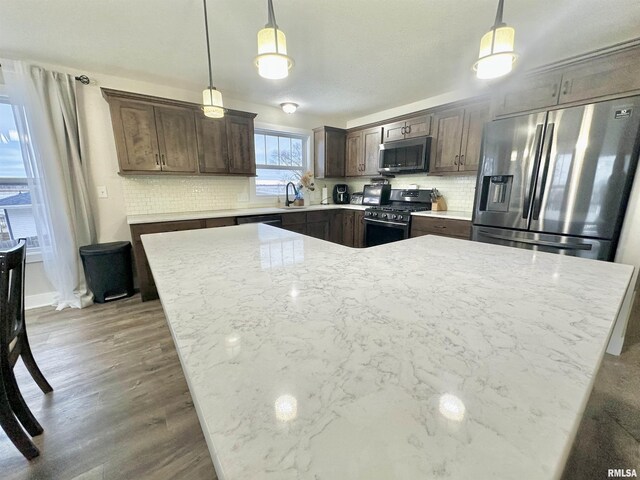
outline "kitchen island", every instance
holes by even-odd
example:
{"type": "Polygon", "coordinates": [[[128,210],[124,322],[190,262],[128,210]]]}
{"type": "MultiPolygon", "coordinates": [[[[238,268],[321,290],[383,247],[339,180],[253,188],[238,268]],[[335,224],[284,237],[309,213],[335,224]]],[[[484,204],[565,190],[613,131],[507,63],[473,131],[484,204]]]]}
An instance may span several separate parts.
{"type": "Polygon", "coordinates": [[[237,226],[141,236],[166,316],[218,475],[221,480],[296,479],[416,480],[424,478],[477,479],[559,479],[631,276],[633,267],[439,237],[431,235],[358,250],[259,224],[237,226]]]}

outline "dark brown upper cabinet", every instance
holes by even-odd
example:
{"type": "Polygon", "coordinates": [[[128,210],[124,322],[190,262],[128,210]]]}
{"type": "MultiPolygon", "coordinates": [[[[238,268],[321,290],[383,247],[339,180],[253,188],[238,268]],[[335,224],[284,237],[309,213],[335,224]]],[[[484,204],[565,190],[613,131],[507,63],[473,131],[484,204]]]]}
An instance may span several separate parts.
{"type": "Polygon", "coordinates": [[[488,102],[483,102],[437,112],[434,116],[435,140],[431,156],[430,173],[443,174],[467,174],[477,171],[484,124],[490,119],[490,107],[488,102]]]}
{"type": "Polygon", "coordinates": [[[111,117],[121,174],[144,174],[148,173],[171,174],[231,174],[248,176],[255,175],[254,127],[253,122],[255,114],[231,110],[221,119],[213,119],[205,117],[197,104],[106,89],[101,89],[110,106],[111,117]]]}
{"type": "Polygon", "coordinates": [[[421,115],[419,116],[396,122],[388,124],[383,126],[383,142],[393,141],[429,135],[431,132],[431,115],[421,115]]]}
{"type": "Polygon", "coordinates": [[[256,172],[255,161],[254,129],[253,122],[254,114],[241,114],[237,113],[227,113],[222,119],[208,118],[201,114],[196,117],[199,158],[199,171],[203,174],[225,174],[249,176],[254,176],[256,172]]]}
{"type": "Polygon", "coordinates": [[[542,110],[560,105],[585,103],[640,93],[640,45],[632,45],[610,52],[586,55],[580,59],[562,63],[546,71],[523,76],[516,76],[500,87],[494,98],[494,116],[501,116],[536,110],[542,110]]]}
{"type": "Polygon", "coordinates": [[[314,169],[316,178],[340,178],[345,176],[346,131],[342,129],[325,126],[314,129],[314,169]]]}
{"type": "Polygon", "coordinates": [[[497,96],[494,102],[494,113],[497,116],[545,108],[557,105],[561,82],[561,73],[547,74],[533,75],[518,79],[514,78],[511,84],[506,86],[503,93],[497,96]]]}
{"type": "Polygon", "coordinates": [[[347,135],[346,158],[346,176],[374,176],[378,174],[379,156],[379,150],[382,137],[382,127],[378,126],[365,129],[350,131],[347,135]]]}
{"type": "Polygon", "coordinates": [[[362,131],[355,131],[353,132],[349,132],[346,137],[346,148],[345,161],[346,165],[345,172],[347,177],[357,176],[361,176],[362,157],[363,153],[362,142],[362,131]]]}
{"type": "Polygon", "coordinates": [[[196,173],[197,146],[194,117],[194,111],[178,107],[163,106],[154,108],[159,149],[161,170],[167,172],[196,173]]]}
{"type": "Polygon", "coordinates": [[[229,158],[229,173],[251,176],[256,174],[253,115],[249,116],[245,116],[230,114],[226,115],[227,142],[229,158]]]}
{"type": "Polygon", "coordinates": [[[197,149],[194,114],[193,110],[176,107],[155,105],[135,100],[118,99],[109,102],[120,169],[122,173],[156,172],[196,173],[197,149]]]}
{"type": "Polygon", "coordinates": [[[226,118],[217,119],[205,117],[204,115],[197,115],[196,119],[199,159],[199,170],[201,173],[224,174],[229,173],[229,167],[226,122],[226,118]]]}
{"type": "Polygon", "coordinates": [[[563,70],[561,90],[559,96],[559,101],[561,104],[593,99],[613,94],[622,95],[640,91],[640,47],[610,54],[563,70]]]}

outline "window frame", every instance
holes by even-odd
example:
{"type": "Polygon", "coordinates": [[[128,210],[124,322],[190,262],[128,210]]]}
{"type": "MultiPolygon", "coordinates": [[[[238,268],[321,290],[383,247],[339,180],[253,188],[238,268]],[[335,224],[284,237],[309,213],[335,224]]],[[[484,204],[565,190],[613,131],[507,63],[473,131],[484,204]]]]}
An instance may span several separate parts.
{"type": "MultiPolygon", "coordinates": [[[[31,193],[29,182],[28,172],[25,177],[4,177],[0,172],[0,183],[25,185],[27,190],[31,193]]],[[[26,263],[31,263],[42,262],[42,251],[41,247],[35,248],[31,247],[26,250],[26,263]]],[[[9,105],[9,106],[13,107],[3,85],[0,85],[0,103],[9,105]]],[[[0,210],[7,210],[7,209],[0,206],[0,210]]],[[[25,158],[21,155],[23,163],[25,158]]],[[[32,213],[34,208],[31,205],[32,213]]],[[[26,165],[25,167],[25,173],[27,170],[26,165]]],[[[14,113],[14,122],[16,122],[14,113]]],[[[32,204],[33,202],[33,196],[32,198],[32,204]]]]}
{"type": "MultiPolygon", "coordinates": [[[[289,167],[257,164],[257,155],[254,160],[256,169],[290,170],[299,168],[302,174],[308,171],[313,171],[313,160],[311,156],[311,132],[307,130],[282,126],[265,124],[256,124],[254,130],[254,134],[259,134],[281,136],[298,139],[302,141],[302,167],[289,167]]],[[[271,205],[278,199],[284,202],[284,194],[270,195],[259,195],[256,190],[257,186],[256,182],[257,176],[255,177],[250,177],[249,194],[249,200],[251,204],[267,204],[271,205]]]]}

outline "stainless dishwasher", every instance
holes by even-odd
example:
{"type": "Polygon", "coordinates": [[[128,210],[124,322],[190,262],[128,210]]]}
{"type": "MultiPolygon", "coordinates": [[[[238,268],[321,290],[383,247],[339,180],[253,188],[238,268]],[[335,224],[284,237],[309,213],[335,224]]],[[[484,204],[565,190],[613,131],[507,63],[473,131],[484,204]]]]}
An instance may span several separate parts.
{"type": "Polygon", "coordinates": [[[252,216],[238,217],[237,220],[238,225],[252,223],[261,223],[266,224],[277,227],[280,227],[282,223],[281,220],[281,216],[276,214],[270,214],[268,215],[258,215],[252,216]]]}

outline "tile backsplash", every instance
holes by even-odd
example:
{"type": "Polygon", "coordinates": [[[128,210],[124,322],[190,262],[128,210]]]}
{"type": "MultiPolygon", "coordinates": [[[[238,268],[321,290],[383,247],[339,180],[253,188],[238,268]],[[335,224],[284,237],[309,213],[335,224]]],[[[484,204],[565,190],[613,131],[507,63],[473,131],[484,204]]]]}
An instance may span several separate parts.
{"type": "MultiPolygon", "coordinates": [[[[413,184],[417,184],[420,189],[437,188],[444,197],[447,203],[448,210],[457,211],[472,211],[474,201],[476,176],[438,176],[416,175],[401,175],[391,179],[392,188],[405,188],[413,184]]],[[[363,187],[368,181],[350,179],[347,183],[349,187],[350,192],[362,191],[363,187]]]]}
{"type": "Polygon", "coordinates": [[[250,202],[249,188],[250,182],[249,178],[227,177],[200,177],[178,176],[167,177],[153,176],[138,176],[134,177],[122,177],[126,211],[127,215],[144,214],[182,212],[227,209],[248,207],[253,206],[250,202]]]}
{"type": "MultiPolygon", "coordinates": [[[[252,185],[250,179],[243,177],[220,176],[212,177],[169,176],[165,177],[155,176],[136,176],[134,177],[122,177],[124,197],[127,215],[215,210],[275,205],[277,200],[270,203],[258,203],[253,200],[250,190],[252,185]]],[[[391,180],[393,188],[404,188],[416,183],[420,188],[429,188],[436,187],[445,197],[449,210],[464,211],[472,211],[475,187],[475,176],[447,177],[419,175],[402,175],[391,180]]],[[[320,190],[326,183],[330,196],[334,184],[339,182],[334,179],[328,180],[316,179],[316,191],[311,193],[311,203],[320,203],[320,190]]],[[[351,192],[360,191],[368,179],[347,179],[347,183],[351,192]]]]}

